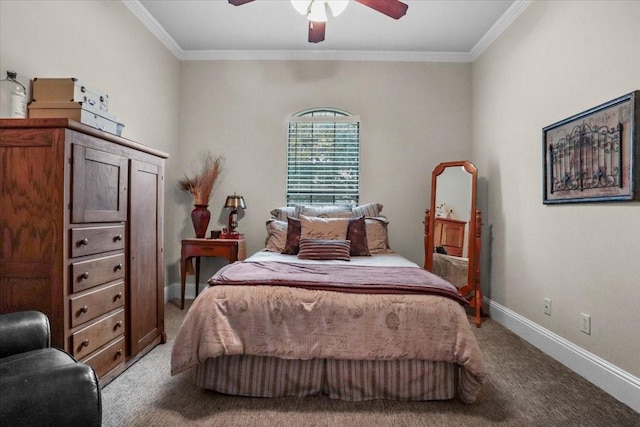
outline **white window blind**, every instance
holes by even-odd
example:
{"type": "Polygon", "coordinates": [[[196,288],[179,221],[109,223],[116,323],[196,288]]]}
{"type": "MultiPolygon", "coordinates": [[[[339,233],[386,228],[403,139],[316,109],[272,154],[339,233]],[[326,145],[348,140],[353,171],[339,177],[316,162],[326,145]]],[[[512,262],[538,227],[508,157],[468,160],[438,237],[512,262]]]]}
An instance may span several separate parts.
{"type": "Polygon", "coordinates": [[[357,205],[359,197],[359,168],[360,164],[359,135],[359,117],[341,111],[324,109],[306,111],[290,118],[288,129],[287,174],[287,205],[305,204],[310,205],[357,205]]]}

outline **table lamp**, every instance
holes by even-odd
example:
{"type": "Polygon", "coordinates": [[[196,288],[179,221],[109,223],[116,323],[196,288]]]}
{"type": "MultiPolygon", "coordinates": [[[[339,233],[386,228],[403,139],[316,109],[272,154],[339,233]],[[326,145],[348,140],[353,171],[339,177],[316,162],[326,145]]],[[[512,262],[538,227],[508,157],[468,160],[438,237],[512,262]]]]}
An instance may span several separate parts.
{"type": "Polygon", "coordinates": [[[227,196],[224,208],[230,208],[231,210],[229,214],[226,232],[221,235],[221,238],[234,239],[240,238],[240,234],[235,231],[238,225],[237,220],[237,214],[239,208],[246,209],[246,205],[243,197],[234,193],[234,195],[227,196]]]}

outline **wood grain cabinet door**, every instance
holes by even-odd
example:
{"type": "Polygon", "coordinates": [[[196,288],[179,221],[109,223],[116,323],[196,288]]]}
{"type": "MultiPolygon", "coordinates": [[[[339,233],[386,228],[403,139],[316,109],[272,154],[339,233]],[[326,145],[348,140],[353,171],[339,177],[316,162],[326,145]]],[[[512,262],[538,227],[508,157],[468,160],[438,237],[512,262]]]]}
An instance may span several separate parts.
{"type": "Polygon", "coordinates": [[[465,231],[466,222],[458,220],[445,218],[436,218],[435,221],[434,242],[434,246],[442,246],[446,249],[447,254],[460,257],[463,253],[463,250],[465,231]]]}
{"type": "Polygon", "coordinates": [[[164,265],[163,236],[163,178],[164,173],[163,164],[149,163],[133,159],[131,161],[129,233],[130,250],[129,255],[129,330],[131,354],[137,354],[161,335],[164,343],[164,265]]]}
{"type": "Polygon", "coordinates": [[[72,199],[71,223],[103,222],[110,222],[125,221],[127,212],[127,195],[128,159],[119,155],[74,144],[73,148],[72,179],[72,199]]]}

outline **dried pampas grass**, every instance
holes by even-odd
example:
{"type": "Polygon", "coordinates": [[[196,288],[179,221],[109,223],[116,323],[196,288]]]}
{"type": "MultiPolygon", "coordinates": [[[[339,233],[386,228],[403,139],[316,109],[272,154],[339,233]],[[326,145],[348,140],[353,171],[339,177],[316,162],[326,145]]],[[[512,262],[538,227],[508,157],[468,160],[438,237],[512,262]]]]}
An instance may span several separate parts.
{"type": "Polygon", "coordinates": [[[179,187],[186,192],[191,194],[194,198],[194,205],[208,205],[211,194],[220,175],[223,168],[224,159],[221,155],[215,157],[211,154],[207,154],[202,160],[202,172],[194,177],[190,177],[186,176],[178,182],[179,187]]]}

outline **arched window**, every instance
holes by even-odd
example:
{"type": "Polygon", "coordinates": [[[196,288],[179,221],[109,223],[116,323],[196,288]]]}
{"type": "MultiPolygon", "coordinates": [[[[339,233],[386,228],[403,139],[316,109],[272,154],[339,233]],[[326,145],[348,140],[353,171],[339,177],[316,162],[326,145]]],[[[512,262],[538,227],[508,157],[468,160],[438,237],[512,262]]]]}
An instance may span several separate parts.
{"type": "Polygon", "coordinates": [[[357,205],[359,198],[359,167],[360,163],[359,130],[360,118],[343,111],[327,108],[307,110],[296,114],[289,119],[287,159],[287,205],[357,205]]]}

